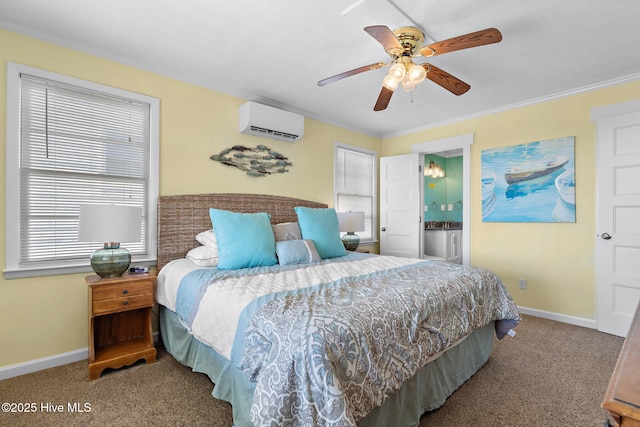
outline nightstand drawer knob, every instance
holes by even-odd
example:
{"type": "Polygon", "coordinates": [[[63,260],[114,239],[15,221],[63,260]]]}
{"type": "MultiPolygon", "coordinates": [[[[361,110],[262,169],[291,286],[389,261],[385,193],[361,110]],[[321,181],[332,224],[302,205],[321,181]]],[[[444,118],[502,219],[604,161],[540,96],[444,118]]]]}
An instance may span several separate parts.
{"type": "Polygon", "coordinates": [[[128,301],[123,301],[123,305],[128,305],[128,301]]]}
{"type": "Polygon", "coordinates": [[[125,289],[121,292],[124,294],[128,294],[128,290],[126,289],[125,289]]]}

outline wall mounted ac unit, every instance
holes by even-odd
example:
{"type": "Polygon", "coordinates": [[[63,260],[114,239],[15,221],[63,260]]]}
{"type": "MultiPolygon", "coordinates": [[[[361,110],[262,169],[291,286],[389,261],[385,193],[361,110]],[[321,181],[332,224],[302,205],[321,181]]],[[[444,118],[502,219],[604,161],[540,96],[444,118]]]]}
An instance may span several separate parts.
{"type": "Polygon", "coordinates": [[[242,133],[274,139],[287,142],[294,142],[298,140],[303,136],[304,128],[304,116],[283,110],[253,102],[248,102],[240,106],[239,111],[239,131],[242,133]]]}

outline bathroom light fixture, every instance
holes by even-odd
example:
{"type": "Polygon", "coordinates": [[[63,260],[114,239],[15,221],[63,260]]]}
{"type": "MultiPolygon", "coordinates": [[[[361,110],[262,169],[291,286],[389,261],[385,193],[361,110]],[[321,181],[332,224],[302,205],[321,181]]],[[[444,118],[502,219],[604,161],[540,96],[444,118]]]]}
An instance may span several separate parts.
{"type": "Polygon", "coordinates": [[[426,169],[425,167],[424,175],[425,177],[440,178],[444,177],[445,175],[444,169],[437,163],[433,161],[429,161],[429,165],[426,169]]]}

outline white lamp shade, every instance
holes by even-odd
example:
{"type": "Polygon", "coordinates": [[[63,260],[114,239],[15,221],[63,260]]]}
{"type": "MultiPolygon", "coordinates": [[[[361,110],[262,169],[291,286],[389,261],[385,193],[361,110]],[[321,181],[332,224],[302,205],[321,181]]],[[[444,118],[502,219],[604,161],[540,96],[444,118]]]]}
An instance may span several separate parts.
{"type": "Polygon", "coordinates": [[[99,242],[103,243],[112,242],[139,242],[141,239],[141,222],[142,208],[134,206],[110,205],[80,205],[79,216],[79,241],[84,242],[99,242]]]}
{"type": "Polygon", "coordinates": [[[365,231],[365,222],[364,224],[365,217],[364,212],[340,212],[336,215],[338,215],[339,229],[342,232],[350,232],[365,231]]]}

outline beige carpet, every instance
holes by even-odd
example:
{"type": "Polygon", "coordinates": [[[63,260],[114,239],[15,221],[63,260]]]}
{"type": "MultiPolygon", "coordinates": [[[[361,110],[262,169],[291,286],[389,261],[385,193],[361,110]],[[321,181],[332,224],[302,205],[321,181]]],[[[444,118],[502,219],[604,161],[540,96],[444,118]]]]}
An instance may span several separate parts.
{"type": "MultiPolygon", "coordinates": [[[[422,417],[420,426],[577,426],[602,426],[608,417],[600,405],[624,339],[588,329],[524,315],[515,337],[498,341],[487,364],[448,399],[444,406],[422,417]]],[[[20,414],[0,412],[0,426],[232,426],[231,406],[211,397],[212,384],[204,374],[195,373],[178,363],[160,348],[157,363],[148,365],[141,363],[115,371],[106,371],[98,381],[87,382],[86,362],[79,362],[23,376],[0,381],[0,401],[25,405],[36,412],[20,414]],[[69,412],[70,406],[86,412],[69,412]]]]}

